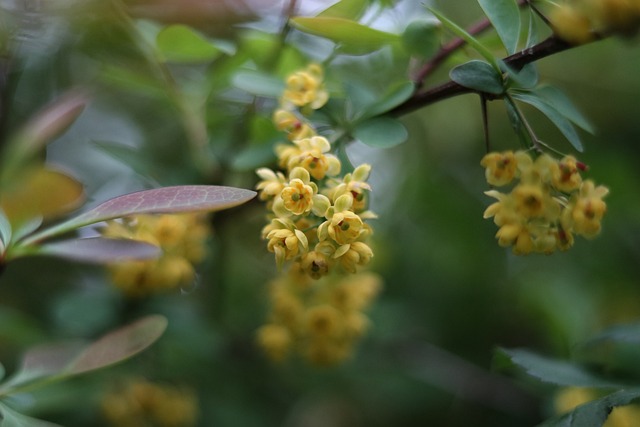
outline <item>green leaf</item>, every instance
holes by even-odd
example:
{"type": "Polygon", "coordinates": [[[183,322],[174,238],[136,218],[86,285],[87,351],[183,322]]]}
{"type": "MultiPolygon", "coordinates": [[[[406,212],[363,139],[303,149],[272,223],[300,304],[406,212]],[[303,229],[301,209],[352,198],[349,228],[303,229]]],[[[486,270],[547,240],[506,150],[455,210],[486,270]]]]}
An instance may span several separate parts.
{"type": "Polygon", "coordinates": [[[503,63],[503,70],[507,73],[506,77],[510,83],[512,82],[516,84],[518,88],[527,89],[533,88],[537,83],[539,78],[536,66],[534,63],[527,64],[519,71],[512,68],[505,63],[503,63]]]}
{"type": "Polygon", "coordinates": [[[0,427],[61,427],[60,425],[29,417],[14,410],[2,403],[0,403],[0,427]]]}
{"type": "Polygon", "coordinates": [[[377,148],[387,148],[392,147],[406,141],[408,134],[407,130],[401,122],[395,119],[388,117],[377,117],[359,123],[353,130],[353,135],[359,140],[365,144],[377,148]]]}
{"type": "Polygon", "coordinates": [[[496,359],[499,367],[504,367],[515,366],[525,371],[528,375],[537,379],[543,382],[564,386],[571,386],[601,388],[620,388],[622,385],[598,377],[578,365],[566,361],[548,358],[523,349],[499,349],[496,353],[496,359]]]}
{"type": "Polygon", "coordinates": [[[539,425],[538,427],[602,427],[614,407],[627,405],[636,401],[640,398],[640,389],[636,388],[633,389],[621,390],[596,400],[580,405],[571,412],[551,419],[539,425]]]}
{"type": "Polygon", "coordinates": [[[441,27],[438,22],[428,20],[412,21],[406,28],[401,37],[403,45],[410,54],[424,59],[431,58],[439,49],[441,45],[441,27]]]}
{"type": "Polygon", "coordinates": [[[12,236],[12,228],[10,223],[8,219],[0,206],[0,256],[4,253],[5,248],[10,244],[12,236]]]}
{"type": "Polygon", "coordinates": [[[219,56],[220,50],[202,35],[186,25],[177,24],[166,27],[159,32],[156,39],[156,45],[159,51],[167,61],[172,62],[186,63],[209,62],[219,56]]]}
{"type": "Polygon", "coordinates": [[[274,98],[279,98],[282,94],[285,88],[285,82],[280,78],[255,71],[238,71],[233,77],[232,84],[236,87],[245,91],[253,95],[274,98]]]}
{"type": "Polygon", "coordinates": [[[504,93],[502,75],[495,70],[491,65],[483,61],[477,60],[473,60],[455,67],[450,72],[450,78],[457,83],[465,87],[482,92],[498,95],[504,93]]]}
{"type": "Polygon", "coordinates": [[[543,98],[532,92],[530,93],[512,93],[513,98],[526,103],[536,108],[546,116],[560,131],[578,152],[583,152],[583,146],[579,136],[572,124],[564,115],[553,106],[549,104],[543,98]]]}
{"type": "Polygon", "coordinates": [[[413,95],[415,88],[414,82],[408,81],[401,81],[390,86],[380,98],[376,99],[374,103],[370,107],[366,108],[364,116],[367,117],[371,117],[380,115],[390,110],[399,105],[408,99],[413,95]]]}
{"type": "Polygon", "coordinates": [[[590,133],[594,133],[594,130],[591,124],[585,116],[578,110],[567,96],[556,87],[549,85],[544,85],[535,89],[534,92],[540,96],[548,104],[554,108],[561,114],[577,126],[590,133]]]}
{"type": "Polygon", "coordinates": [[[488,49],[474,37],[465,30],[436,10],[429,7],[427,9],[438,18],[439,21],[447,28],[470,45],[473,48],[483,57],[484,57],[497,72],[501,72],[500,69],[499,62],[491,52],[489,49],[488,49]]]}
{"type": "Polygon", "coordinates": [[[362,16],[367,9],[369,2],[368,0],[341,0],[319,13],[316,17],[327,17],[351,19],[357,20],[362,16]]]}
{"type": "Polygon", "coordinates": [[[640,356],[640,323],[633,323],[631,324],[617,325],[609,328],[603,331],[594,337],[576,347],[573,354],[575,358],[591,365],[596,365],[609,372],[615,372],[617,376],[638,377],[640,374],[640,368],[636,362],[640,356]]]}
{"type": "Polygon", "coordinates": [[[51,243],[38,246],[34,254],[39,255],[52,256],[67,259],[74,261],[93,263],[103,263],[120,262],[130,260],[142,260],[155,258],[160,256],[161,252],[160,248],[156,246],[145,242],[128,239],[117,239],[96,237],[92,238],[74,239],[51,243]]]}
{"type": "Polygon", "coordinates": [[[300,31],[328,39],[336,43],[340,44],[341,50],[347,53],[359,55],[369,53],[377,50],[387,45],[397,44],[401,41],[398,35],[374,29],[351,20],[342,18],[326,17],[295,17],[290,20],[292,26],[300,31]]]}
{"type": "Polygon", "coordinates": [[[68,232],[87,225],[135,214],[152,213],[176,213],[202,211],[216,211],[237,206],[251,199],[257,195],[254,191],[231,187],[217,186],[191,185],[193,186],[181,186],[165,187],[131,193],[111,199],[86,212],[55,226],[28,237],[18,245],[25,247],[45,239],[68,232]]]}
{"type": "Polygon", "coordinates": [[[521,22],[519,8],[515,0],[477,0],[498,34],[506,49],[508,54],[512,54],[516,51],[520,34],[520,28],[521,22]]]}

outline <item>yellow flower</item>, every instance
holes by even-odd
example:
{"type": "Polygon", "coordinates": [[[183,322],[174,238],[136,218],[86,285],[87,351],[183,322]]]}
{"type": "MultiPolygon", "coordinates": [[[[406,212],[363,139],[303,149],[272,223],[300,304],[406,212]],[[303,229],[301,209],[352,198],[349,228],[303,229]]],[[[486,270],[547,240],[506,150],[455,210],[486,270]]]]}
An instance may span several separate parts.
{"type": "Polygon", "coordinates": [[[608,194],[608,189],[603,186],[596,187],[592,181],[588,180],[582,184],[579,194],[571,211],[571,218],[573,225],[573,230],[578,234],[588,237],[594,237],[600,232],[601,226],[601,221],[606,211],[606,203],[601,199],[608,194]]]}
{"type": "Polygon", "coordinates": [[[296,116],[294,112],[282,109],[279,109],[274,112],[273,119],[277,129],[283,131],[287,132],[289,140],[293,141],[314,136],[315,132],[308,123],[304,122],[296,116]]]}
{"type": "Polygon", "coordinates": [[[301,263],[301,267],[308,275],[314,279],[318,279],[325,275],[329,272],[329,260],[327,256],[321,252],[311,251],[302,257],[301,263]]]}
{"type": "Polygon", "coordinates": [[[294,223],[288,219],[277,218],[272,220],[272,222],[263,230],[263,234],[268,241],[267,248],[269,251],[275,254],[276,262],[278,268],[282,268],[284,261],[292,259],[297,256],[300,252],[306,252],[308,248],[308,241],[306,235],[301,231],[296,228],[294,223]]]}
{"type": "Polygon", "coordinates": [[[347,271],[351,273],[356,273],[356,266],[363,266],[368,264],[373,256],[373,252],[369,246],[362,242],[354,242],[352,243],[343,245],[335,251],[333,257],[340,260],[342,267],[347,271]]]}
{"type": "Polygon", "coordinates": [[[558,190],[567,193],[577,190],[581,186],[582,180],[578,168],[577,160],[572,156],[566,156],[559,162],[551,164],[552,184],[558,190]]]}
{"type": "Polygon", "coordinates": [[[345,211],[343,212],[338,212],[333,215],[328,225],[327,230],[328,234],[334,241],[340,245],[348,244],[356,241],[360,236],[364,229],[364,225],[360,216],[351,211],[345,211]]]}
{"type": "Polygon", "coordinates": [[[292,179],[286,187],[282,191],[281,196],[283,200],[284,206],[287,210],[296,215],[300,215],[311,210],[312,202],[312,198],[314,194],[314,190],[311,186],[306,184],[301,179],[292,179]]]}
{"type": "Polygon", "coordinates": [[[353,173],[349,173],[344,176],[342,182],[327,191],[327,194],[332,201],[343,195],[349,193],[353,196],[353,203],[351,208],[355,212],[362,212],[366,207],[366,192],[371,190],[371,186],[366,182],[371,170],[371,166],[367,164],[362,164],[355,169],[353,173]]]}
{"type": "Polygon", "coordinates": [[[580,45],[595,40],[595,34],[592,29],[592,22],[589,16],[580,8],[573,4],[561,4],[553,8],[549,17],[554,34],[559,38],[573,45],[580,45]]]}
{"type": "Polygon", "coordinates": [[[511,151],[506,151],[502,153],[493,152],[485,155],[481,161],[481,165],[486,168],[485,173],[486,179],[489,184],[497,186],[502,186],[510,183],[513,179],[516,172],[517,162],[513,152],[511,151]]]}
{"type": "Polygon", "coordinates": [[[307,106],[313,109],[321,108],[328,101],[328,92],[324,89],[322,68],[317,64],[311,64],[306,69],[292,73],[286,80],[286,87],[280,102],[287,110],[292,106],[303,107],[307,106]]]}
{"type": "Polygon", "coordinates": [[[328,304],[324,304],[309,308],[306,313],[305,318],[305,322],[306,330],[313,336],[332,337],[340,334],[343,329],[342,317],[339,311],[334,307],[328,304]]]}
{"type": "Polygon", "coordinates": [[[296,167],[301,167],[307,170],[313,178],[319,180],[323,179],[325,175],[334,176],[339,174],[341,166],[339,160],[331,154],[327,154],[330,149],[330,144],[326,138],[319,136],[312,137],[294,141],[298,149],[297,153],[291,152],[287,152],[287,168],[290,171],[296,167]]]}
{"type": "Polygon", "coordinates": [[[281,193],[286,184],[286,179],[281,172],[275,172],[267,168],[261,168],[256,171],[258,176],[263,180],[257,184],[256,188],[260,193],[259,198],[262,200],[270,200],[281,193]]]}
{"type": "Polygon", "coordinates": [[[557,161],[547,154],[540,154],[534,161],[528,152],[522,151],[517,151],[515,155],[517,162],[517,167],[521,182],[528,184],[535,184],[539,185],[544,184],[548,184],[551,180],[551,167],[557,161]]]}
{"type": "Polygon", "coordinates": [[[288,329],[282,326],[274,324],[267,324],[259,328],[257,332],[257,339],[259,344],[271,359],[278,362],[284,360],[287,356],[290,350],[293,341],[290,333],[288,329]]]}
{"type": "Polygon", "coordinates": [[[159,384],[141,379],[137,379],[123,386],[117,387],[104,396],[101,403],[102,412],[109,425],[120,427],[131,427],[151,425],[161,427],[188,427],[196,425],[198,408],[195,394],[190,390],[180,387],[159,384]]]}
{"type": "Polygon", "coordinates": [[[133,297],[142,297],[155,293],[180,288],[193,283],[195,276],[194,264],[202,260],[206,254],[206,240],[210,234],[206,216],[199,214],[173,214],[171,215],[138,215],[118,221],[109,221],[101,232],[105,237],[118,238],[129,238],[157,245],[162,249],[162,255],[157,259],[145,261],[129,261],[114,263],[108,266],[114,285],[127,295],[133,297]]]}

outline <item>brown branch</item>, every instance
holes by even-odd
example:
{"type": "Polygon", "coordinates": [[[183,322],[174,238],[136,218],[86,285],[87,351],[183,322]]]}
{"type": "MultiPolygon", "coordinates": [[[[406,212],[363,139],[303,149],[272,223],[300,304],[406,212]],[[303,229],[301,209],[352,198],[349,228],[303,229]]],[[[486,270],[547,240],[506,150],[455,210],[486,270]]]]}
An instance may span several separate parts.
{"type": "MultiPolygon", "coordinates": [[[[479,91],[465,87],[453,81],[449,81],[445,83],[423,92],[418,92],[406,101],[393,109],[389,113],[395,116],[403,115],[414,111],[423,107],[445,99],[464,94],[473,93],[479,93],[479,91]]],[[[516,71],[520,70],[526,65],[559,52],[567,50],[574,46],[554,36],[551,36],[538,44],[502,59],[505,64],[516,71]]],[[[495,96],[486,93],[488,100],[495,96]]]]}
{"type": "MultiPolygon", "coordinates": [[[[427,62],[422,67],[417,73],[414,79],[416,90],[420,90],[424,84],[424,80],[453,53],[458,49],[465,45],[466,41],[460,37],[456,37],[441,47],[437,53],[427,62]]],[[[492,27],[490,20],[485,18],[468,28],[467,31],[469,34],[475,36],[492,27]]],[[[530,0],[518,0],[518,6],[522,7],[530,4],[530,0]]]]}
{"type": "MultiPolygon", "coordinates": [[[[454,52],[466,44],[465,40],[461,38],[454,38],[446,44],[442,46],[436,54],[427,62],[423,66],[416,75],[414,79],[415,85],[418,90],[423,86],[424,80],[454,52]]],[[[487,19],[485,19],[472,26],[467,30],[469,34],[476,35],[491,27],[491,22],[487,19]]]]}

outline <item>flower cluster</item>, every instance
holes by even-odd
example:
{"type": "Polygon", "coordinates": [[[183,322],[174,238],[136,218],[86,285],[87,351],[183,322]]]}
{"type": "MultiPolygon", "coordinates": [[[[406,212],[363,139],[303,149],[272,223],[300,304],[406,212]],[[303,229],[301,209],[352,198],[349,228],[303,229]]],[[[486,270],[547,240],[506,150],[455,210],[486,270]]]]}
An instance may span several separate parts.
{"type": "MultiPolygon", "coordinates": [[[[554,401],[554,408],[557,414],[563,414],[571,411],[581,405],[597,399],[601,397],[596,389],[580,387],[567,387],[560,390],[556,395],[554,401]]],[[[628,427],[637,426],[640,419],[640,406],[632,404],[633,405],[614,407],[603,426],[604,427],[628,427]]]]}
{"type": "Polygon", "coordinates": [[[371,303],[380,289],[380,279],[375,274],[363,272],[359,274],[339,277],[327,277],[315,282],[303,273],[295,270],[271,283],[270,294],[272,305],[269,322],[258,330],[258,342],[272,360],[279,361],[285,360],[293,350],[299,351],[314,365],[329,365],[341,362],[351,355],[355,343],[366,332],[369,325],[369,319],[363,312],[371,303]]]}
{"type": "Polygon", "coordinates": [[[602,218],[606,210],[606,204],[602,199],[608,192],[607,187],[597,186],[590,180],[583,181],[579,171],[586,168],[572,156],[567,156],[559,161],[546,154],[541,154],[534,159],[528,152],[520,151],[515,153],[508,151],[500,153],[495,152],[485,155],[480,164],[486,168],[486,179],[489,184],[500,187],[516,182],[509,193],[501,193],[494,189],[484,193],[498,200],[488,207],[484,213],[485,218],[493,217],[495,224],[500,228],[496,235],[499,244],[505,247],[512,246],[515,254],[527,254],[532,252],[551,253],[557,249],[564,250],[569,249],[574,243],[574,234],[592,238],[600,232],[602,218]]]}
{"type": "Polygon", "coordinates": [[[638,31],[640,24],[640,0],[581,0],[561,3],[554,8],[549,18],[556,35],[569,43],[579,45],[594,40],[597,35],[606,35],[612,33],[618,33],[626,35],[631,35],[638,31]]]}
{"type": "Polygon", "coordinates": [[[139,215],[116,221],[110,221],[102,231],[104,237],[119,238],[128,238],[150,243],[161,248],[163,254],[157,259],[142,261],[128,261],[112,264],[108,267],[114,284],[128,296],[140,297],[159,292],[177,289],[194,283],[195,275],[194,264],[200,262],[206,254],[206,241],[211,233],[205,216],[201,214],[176,214],[174,215],[139,215]]]}
{"type": "Polygon", "coordinates": [[[196,425],[197,417],[197,403],[195,395],[192,391],[167,385],[154,383],[143,379],[139,379],[128,383],[116,388],[104,396],[101,403],[102,412],[109,425],[120,427],[135,427],[146,426],[169,427],[190,427],[196,425]]]}
{"type": "MultiPolygon", "coordinates": [[[[367,241],[372,232],[367,220],[376,217],[367,207],[370,186],[367,182],[371,169],[367,164],[360,165],[351,172],[341,175],[342,163],[332,152],[331,143],[324,137],[317,134],[306,114],[326,103],[329,94],[323,89],[322,69],[314,63],[304,70],[293,73],[287,80],[287,87],[273,116],[275,127],[286,132],[290,142],[277,145],[275,149],[281,171],[262,168],[256,171],[261,180],[257,185],[260,199],[266,202],[270,222],[262,229],[262,236],[267,242],[267,250],[274,253],[276,264],[281,271],[286,264],[291,268],[291,273],[283,280],[303,283],[314,282],[313,286],[304,286],[307,295],[299,301],[314,299],[309,295],[327,287],[340,287],[345,274],[355,274],[370,262],[373,252],[367,241]]],[[[284,349],[290,348],[293,340],[304,336],[299,327],[288,329],[278,322],[263,327],[258,335],[260,343],[274,359],[283,359],[284,349]]],[[[340,309],[327,303],[316,314],[327,317],[327,322],[339,323],[340,309]]],[[[282,291],[270,294],[274,311],[282,298],[282,291]]],[[[320,359],[335,361],[342,357],[317,355],[309,358],[320,363],[320,359]]],[[[316,352],[324,354],[328,351],[326,343],[316,352]]],[[[340,337],[341,346],[345,347],[346,338],[340,337]]],[[[338,336],[332,333],[328,335],[333,340],[338,336]]]]}

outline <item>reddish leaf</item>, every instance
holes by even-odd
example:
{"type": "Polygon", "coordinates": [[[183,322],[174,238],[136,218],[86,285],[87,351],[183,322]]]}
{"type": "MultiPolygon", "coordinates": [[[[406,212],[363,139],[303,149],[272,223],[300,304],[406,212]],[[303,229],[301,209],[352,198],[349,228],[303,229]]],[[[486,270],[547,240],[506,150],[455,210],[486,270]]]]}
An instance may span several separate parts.
{"type": "Polygon", "coordinates": [[[86,348],[68,367],[65,372],[70,375],[82,373],[102,368],[120,362],[141,352],[155,342],[164,332],[168,323],[165,317],[158,315],[151,315],[135,322],[132,324],[106,335],[86,348]]]}
{"type": "Polygon", "coordinates": [[[135,214],[152,213],[176,213],[202,211],[215,211],[230,208],[241,204],[251,199],[257,195],[254,191],[232,187],[191,185],[193,186],[174,186],[136,192],[111,199],[92,209],[80,215],[58,225],[26,238],[20,245],[26,246],[53,236],[68,232],[81,227],[99,222],[135,214]]]}
{"type": "Polygon", "coordinates": [[[53,256],[82,262],[99,263],[119,262],[129,260],[133,260],[148,259],[158,257],[161,253],[160,248],[149,243],[128,239],[117,239],[96,237],[96,238],[75,239],[46,244],[38,247],[37,254],[53,256]]]}

